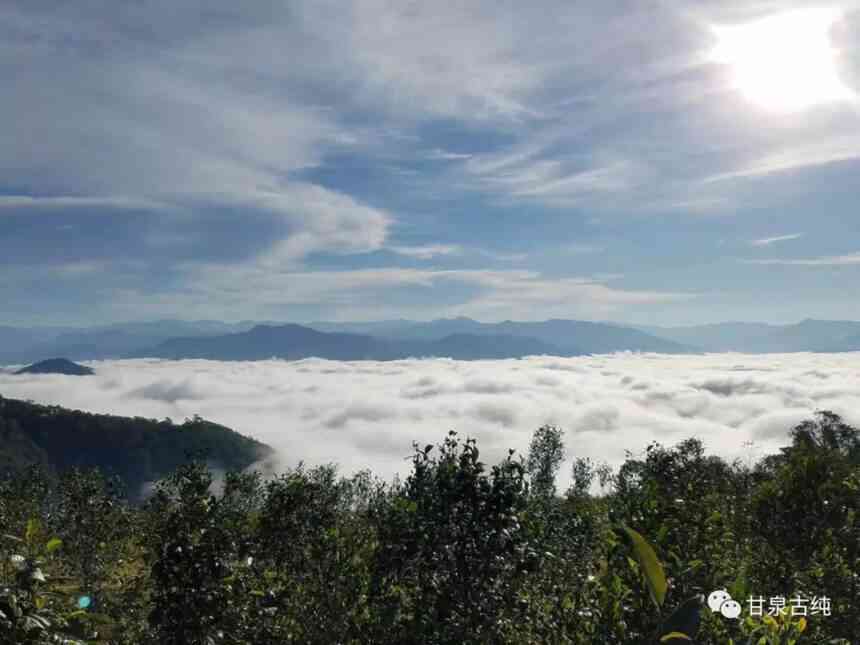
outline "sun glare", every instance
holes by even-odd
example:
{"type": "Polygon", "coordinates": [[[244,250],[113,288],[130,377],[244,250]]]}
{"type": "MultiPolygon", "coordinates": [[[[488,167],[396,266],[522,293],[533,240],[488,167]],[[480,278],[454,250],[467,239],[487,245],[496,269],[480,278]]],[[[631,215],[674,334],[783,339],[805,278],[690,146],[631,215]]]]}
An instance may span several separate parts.
{"type": "Polygon", "coordinates": [[[837,11],[816,9],[790,12],[773,16],[743,25],[714,27],[718,42],[712,53],[712,61],[732,66],[735,88],[750,101],[765,109],[773,111],[798,111],[818,104],[853,99],[855,94],[839,80],[836,63],[836,52],[830,39],[830,28],[839,17],[837,11]]]}

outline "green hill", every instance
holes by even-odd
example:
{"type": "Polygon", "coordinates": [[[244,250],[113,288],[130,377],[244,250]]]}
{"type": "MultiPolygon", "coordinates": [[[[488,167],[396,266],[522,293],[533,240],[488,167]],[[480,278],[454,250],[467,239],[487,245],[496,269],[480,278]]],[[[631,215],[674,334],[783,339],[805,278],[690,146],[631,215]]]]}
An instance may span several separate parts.
{"type": "Polygon", "coordinates": [[[240,434],[228,428],[196,417],[181,424],[137,417],[133,418],[90,413],[0,397],[0,473],[15,470],[37,463],[54,473],[73,467],[98,467],[105,472],[117,475],[124,481],[130,498],[139,498],[144,484],[170,473],[191,456],[203,458],[214,466],[227,470],[243,469],[273,453],[270,447],[240,434]]]}

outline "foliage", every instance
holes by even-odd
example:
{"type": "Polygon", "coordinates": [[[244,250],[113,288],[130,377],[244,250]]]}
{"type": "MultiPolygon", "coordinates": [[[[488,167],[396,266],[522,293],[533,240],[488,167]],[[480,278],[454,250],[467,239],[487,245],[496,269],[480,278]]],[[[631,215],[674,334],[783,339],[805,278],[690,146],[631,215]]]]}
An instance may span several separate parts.
{"type": "Polygon", "coordinates": [[[528,537],[519,520],[526,503],[525,468],[511,455],[488,471],[473,439],[461,442],[452,431],[437,451],[431,446],[415,450],[412,473],[379,518],[378,528],[380,544],[374,563],[374,600],[380,605],[385,633],[397,635],[398,642],[414,641],[436,643],[498,642],[511,629],[517,606],[517,593],[526,571],[536,563],[536,555],[528,547],[528,537]]]}
{"type": "Polygon", "coordinates": [[[558,427],[547,425],[540,428],[536,431],[532,439],[526,464],[527,471],[531,479],[532,488],[535,495],[544,498],[555,496],[556,490],[555,479],[559,468],[565,457],[562,430],[558,427]]]}
{"type": "Polygon", "coordinates": [[[29,519],[23,538],[7,535],[2,536],[5,541],[14,543],[15,551],[8,559],[13,569],[11,584],[0,588],[0,645],[42,645],[50,643],[65,643],[72,645],[77,642],[62,631],[68,625],[56,597],[45,589],[48,579],[43,571],[46,560],[63,545],[57,537],[44,540],[44,531],[40,521],[35,517],[29,519]]]}
{"type": "Polygon", "coordinates": [[[158,484],[144,505],[129,501],[117,479],[92,469],[73,468],[57,474],[30,467],[0,480],[0,643],[72,643],[145,645],[294,643],[563,644],[669,643],[789,645],[858,643],[860,459],[858,432],[832,413],[822,413],[791,431],[791,445],[755,464],[729,463],[707,454],[701,440],[687,440],[669,448],[655,443],[614,470],[574,457],[570,485],[562,496],[555,489],[565,450],[562,431],[549,426],[538,429],[525,461],[510,453],[497,465],[484,464],[476,441],[450,433],[439,446],[415,446],[407,479],[384,484],[365,471],[346,478],[333,466],[298,466],[268,480],[253,472],[214,473],[200,460],[181,464],[158,484]],[[794,598],[827,595],[832,614],[792,615],[786,608],[753,616],[746,601],[754,596],[794,598]],[[738,620],[712,612],[703,599],[722,588],[744,608],[738,620]]]}

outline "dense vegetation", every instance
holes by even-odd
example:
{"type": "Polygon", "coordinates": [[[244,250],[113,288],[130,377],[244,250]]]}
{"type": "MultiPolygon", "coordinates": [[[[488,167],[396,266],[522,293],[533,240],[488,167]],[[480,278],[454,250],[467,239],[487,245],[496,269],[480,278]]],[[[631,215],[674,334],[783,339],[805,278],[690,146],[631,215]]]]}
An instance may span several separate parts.
{"type": "Polygon", "coordinates": [[[125,486],[131,498],[137,497],[145,484],[166,476],[191,457],[205,458],[207,462],[224,469],[245,469],[272,451],[269,447],[226,428],[197,417],[177,426],[168,419],[162,421],[89,413],[0,397],[0,471],[19,470],[33,464],[40,464],[49,476],[75,467],[86,468],[97,467],[108,475],[117,475],[125,486]]]}
{"type": "Polygon", "coordinates": [[[679,643],[850,644],[860,643],[858,600],[860,564],[860,438],[834,414],[824,413],[794,429],[790,446],[756,464],[728,463],[706,453],[697,439],[669,447],[653,444],[615,470],[576,458],[567,491],[556,490],[557,472],[566,455],[561,432],[552,426],[539,429],[524,460],[513,454],[492,468],[482,463],[476,443],[450,433],[440,446],[416,447],[407,479],[384,484],[368,473],[342,478],[332,466],[299,467],[268,480],[255,473],[232,473],[217,482],[204,464],[193,462],[179,466],[142,506],[125,504],[115,481],[93,470],[71,469],[51,484],[35,468],[10,476],[0,486],[0,613],[0,644],[66,642],[165,644],[352,643],[551,643],[556,644],[679,643]],[[826,597],[831,601],[831,615],[750,617],[747,597],[826,597]],[[722,587],[745,606],[739,621],[704,609],[700,597],[722,587]]]}

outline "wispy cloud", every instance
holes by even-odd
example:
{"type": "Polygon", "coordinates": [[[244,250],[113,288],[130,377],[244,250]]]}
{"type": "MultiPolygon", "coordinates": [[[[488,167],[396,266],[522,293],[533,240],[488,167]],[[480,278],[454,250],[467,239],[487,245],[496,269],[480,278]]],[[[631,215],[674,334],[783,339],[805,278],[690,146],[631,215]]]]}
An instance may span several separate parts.
{"type": "MultiPolygon", "coordinates": [[[[368,306],[368,302],[385,302],[385,311],[396,311],[399,303],[415,312],[414,294],[422,293],[422,304],[417,313],[420,318],[465,315],[487,320],[566,318],[602,319],[635,306],[683,302],[699,296],[694,292],[632,289],[606,284],[616,280],[618,275],[571,277],[544,276],[540,272],[523,269],[496,269],[384,268],[331,271],[287,269],[276,271],[255,263],[227,267],[216,264],[192,263],[185,267],[181,293],[152,291],[148,293],[150,314],[210,317],[220,309],[252,308],[274,317],[288,316],[297,307],[326,306],[321,316],[337,315],[341,319],[367,319],[382,316],[383,306],[368,306]],[[461,295],[452,298],[451,291],[461,295]]],[[[135,290],[116,290],[110,293],[110,306],[115,312],[134,305],[142,295],[135,290]]]]}
{"type": "Polygon", "coordinates": [[[571,254],[575,255],[600,253],[606,250],[606,247],[602,245],[581,243],[570,243],[572,244],[567,244],[559,248],[560,251],[565,254],[571,254]]]}
{"type": "Polygon", "coordinates": [[[151,199],[116,196],[41,196],[19,195],[0,195],[0,210],[21,212],[26,211],[59,211],[69,209],[92,209],[116,211],[127,211],[131,210],[146,211],[162,211],[176,208],[171,205],[151,199]]]}
{"type": "Polygon", "coordinates": [[[519,200],[528,200],[555,206],[569,206],[577,204],[589,204],[610,203],[634,189],[643,180],[647,171],[634,160],[619,158],[589,158],[580,154],[560,154],[548,141],[545,145],[530,143],[512,152],[506,151],[473,157],[464,164],[463,168],[474,183],[471,187],[519,200]]]}
{"type": "Polygon", "coordinates": [[[442,244],[432,244],[420,246],[392,246],[387,248],[394,253],[408,257],[417,259],[426,260],[440,256],[457,255],[462,253],[462,247],[458,245],[442,244]]]}
{"type": "MultiPolygon", "coordinates": [[[[794,147],[774,146],[775,150],[772,154],[752,160],[734,169],[708,176],[703,180],[706,184],[737,179],[753,179],[800,169],[822,166],[835,163],[860,159],[860,137],[841,134],[836,137],[831,137],[794,147]]],[[[860,109],[856,112],[860,117],[860,109]]]]}
{"type": "Polygon", "coordinates": [[[796,233],[792,234],[788,234],[758,239],[750,241],[750,245],[758,247],[764,247],[772,245],[779,242],[795,240],[804,237],[805,233],[796,233]]]}
{"type": "Polygon", "coordinates": [[[466,246],[458,244],[427,244],[429,245],[405,246],[396,245],[385,247],[390,251],[398,255],[421,260],[429,260],[449,256],[461,256],[472,255],[490,259],[495,261],[517,263],[525,261],[529,257],[527,253],[496,251],[480,247],[466,246]]]}
{"type": "Polygon", "coordinates": [[[524,252],[519,253],[513,252],[506,252],[492,251],[480,248],[470,248],[469,251],[496,261],[516,263],[520,263],[525,261],[529,258],[529,254],[524,252]]]}
{"type": "Polygon", "coordinates": [[[460,161],[470,159],[473,155],[469,153],[459,153],[443,150],[437,148],[426,154],[427,159],[446,161],[460,161]]]}
{"type": "Polygon", "coordinates": [[[488,320],[501,320],[519,317],[525,320],[538,320],[550,318],[583,318],[593,320],[605,319],[630,307],[636,306],[683,302],[700,297],[696,292],[667,291],[623,288],[610,286],[606,283],[615,280],[616,275],[576,278],[549,278],[537,276],[490,281],[486,292],[465,303],[452,308],[452,313],[488,320]]]}
{"type": "Polygon", "coordinates": [[[788,259],[784,258],[768,259],[745,259],[740,261],[747,264],[768,265],[799,266],[849,266],[860,265],[860,252],[856,253],[844,255],[827,256],[812,258],[800,258],[788,259]]]}

